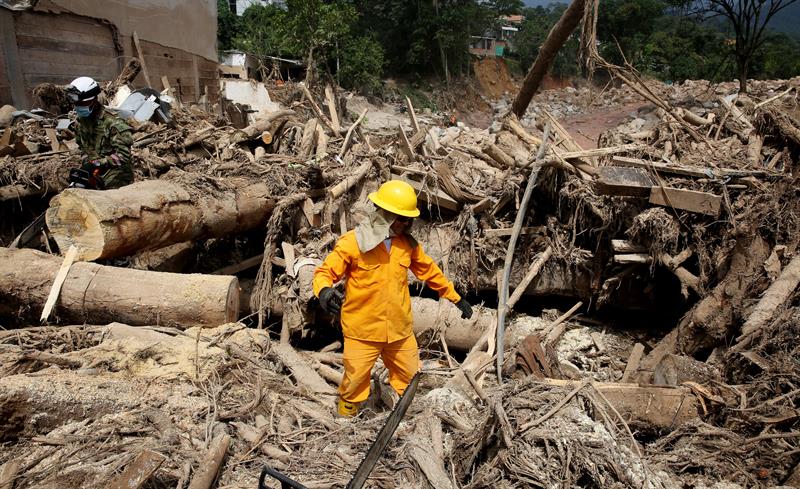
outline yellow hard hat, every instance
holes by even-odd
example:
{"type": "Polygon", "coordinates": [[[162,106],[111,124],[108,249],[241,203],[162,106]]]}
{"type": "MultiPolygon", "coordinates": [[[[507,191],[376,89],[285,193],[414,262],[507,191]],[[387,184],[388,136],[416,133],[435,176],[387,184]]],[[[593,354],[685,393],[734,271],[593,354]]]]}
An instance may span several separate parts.
{"type": "Polygon", "coordinates": [[[417,208],[417,199],[415,191],[411,185],[403,181],[397,180],[391,180],[381,185],[377,192],[370,193],[368,197],[375,205],[390,212],[401,216],[410,217],[416,217],[420,215],[420,211],[417,208]]]}

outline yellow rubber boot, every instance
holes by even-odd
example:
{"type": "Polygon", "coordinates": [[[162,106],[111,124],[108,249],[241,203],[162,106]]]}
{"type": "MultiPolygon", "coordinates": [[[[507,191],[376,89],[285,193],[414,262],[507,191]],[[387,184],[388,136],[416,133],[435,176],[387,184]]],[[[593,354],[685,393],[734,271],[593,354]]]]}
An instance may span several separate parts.
{"type": "Polygon", "coordinates": [[[359,406],[358,404],[343,400],[342,398],[339,398],[338,401],[337,411],[340,416],[345,417],[353,417],[358,414],[359,406]]]}

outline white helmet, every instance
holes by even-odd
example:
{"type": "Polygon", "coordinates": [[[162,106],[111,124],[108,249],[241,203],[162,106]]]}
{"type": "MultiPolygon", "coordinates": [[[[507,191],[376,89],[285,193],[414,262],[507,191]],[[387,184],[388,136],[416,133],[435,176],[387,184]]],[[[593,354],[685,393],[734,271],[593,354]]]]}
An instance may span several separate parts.
{"type": "Polygon", "coordinates": [[[89,77],[78,77],[70,83],[67,89],[67,94],[71,101],[74,103],[81,101],[89,101],[95,99],[101,90],[96,81],[89,77]]]}

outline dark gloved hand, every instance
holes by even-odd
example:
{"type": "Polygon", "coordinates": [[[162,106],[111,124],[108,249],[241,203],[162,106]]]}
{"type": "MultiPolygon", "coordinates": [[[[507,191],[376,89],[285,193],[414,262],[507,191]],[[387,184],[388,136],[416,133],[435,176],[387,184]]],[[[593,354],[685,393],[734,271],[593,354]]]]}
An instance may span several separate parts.
{"type": "Polygon", "coordinates": [[[324,310],[330,314],[335,315],[340,313],[343,300],[343,294],[337,290],[331,287],[326,287],[321,290],[319,297],[320,304],[324,310]]]}
{"type": "Polygon", "coordinates": [[[462,299],[454,305],[461,311],[461,319],[468,319],[472,317],[473,313],[472,307],[467,301],[467,300],[462,297],[462,299]]]}

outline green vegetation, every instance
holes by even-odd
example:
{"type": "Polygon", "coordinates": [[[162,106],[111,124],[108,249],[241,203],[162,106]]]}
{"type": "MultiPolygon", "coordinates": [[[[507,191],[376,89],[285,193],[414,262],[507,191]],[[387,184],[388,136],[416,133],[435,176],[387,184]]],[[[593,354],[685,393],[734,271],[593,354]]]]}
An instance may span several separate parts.
{"type": "Polygon", "coordinates": [[[492,27],[500,15],[520,11],[521,0],[389,0],[378,2],[367,0],[287,0],[285,7],[253,5],[240,17],[233,16],[224,0],[218,0],[218,45],[220,50],[239,49],[253,54],[302,58],[311,64],[313,74],[323,71],[333,74],[344,87],[374,94],[380,87],[380,79],[385,75],[435,75],[449,81],[450,77],[468,74],[470,58],[467,49],[471,35],[483,32],[492,27]]]}
{"type": "MultiPolygon", "coordinates": [[[[521,0],[289,0],[284,7],[251,5],[239,18],[229,11],[227,1],[219,0],[218,46],[220,50],[236,48],[254,54],[304,59],[310,65],[312,78],[328,72],[344,87],[366,93],[379,93],[384,75],[416,80],[433,75],[449,83],[451,78],[469,74],[471,58],[468,52],[469,39],[497,27],[501,15],[522,13],[525,18],[515,38],[509,61],[523,73],[533,62],[543,41],[566,7],[563,3],[524,9],[521,0]]],[[[690,0],[604,0],[599,4],[598,35],[600,53],[608,60],[617,63],[629,62],[645,74],[668,81],[690,79],[729,80],[741,77],[741,60],[737,58],[735,32],[724,17],[709,22],[686,11],[697,3],[690,0]]],[[[800,43],[793,37],[768,31],[749,55],[748,76],[758,78],[786,78],[800,74],[800,43]]],[[[576,32],[555,59],[551,73],[562,78],[581,75],[576,32]]]]}
{"type": "MultiPolygon", "coordinates": [[[[708,16],[688,13],[689,7],[697,6],[688,0],[602,0],[598,20],[598,37],[600,54],[609,61],[620,64],[626,61],[645,74],[667,81],[681,81],[687,79],[707,79],[713,81],[725,81],[739,78],[741,69],[737,59],[735,31],[723,16],[707,22],[708,16]]],[[[800,75],[800,44],[794,37],[766,30],[766,34],[749,58],[748,76],[755,78],[787,78],[800,75]]],[[[522,67],[529,67],[535,58],[539,47],[565,8],[565,4],[553,4],[549,6],[524,9],[525,20],[515,42],[516,47],[515,55],[522,67]]],[[[556,76],[569,77],[579,74],[578,45],[576,33],[559,53],[551,72],[556,76]]]]}

